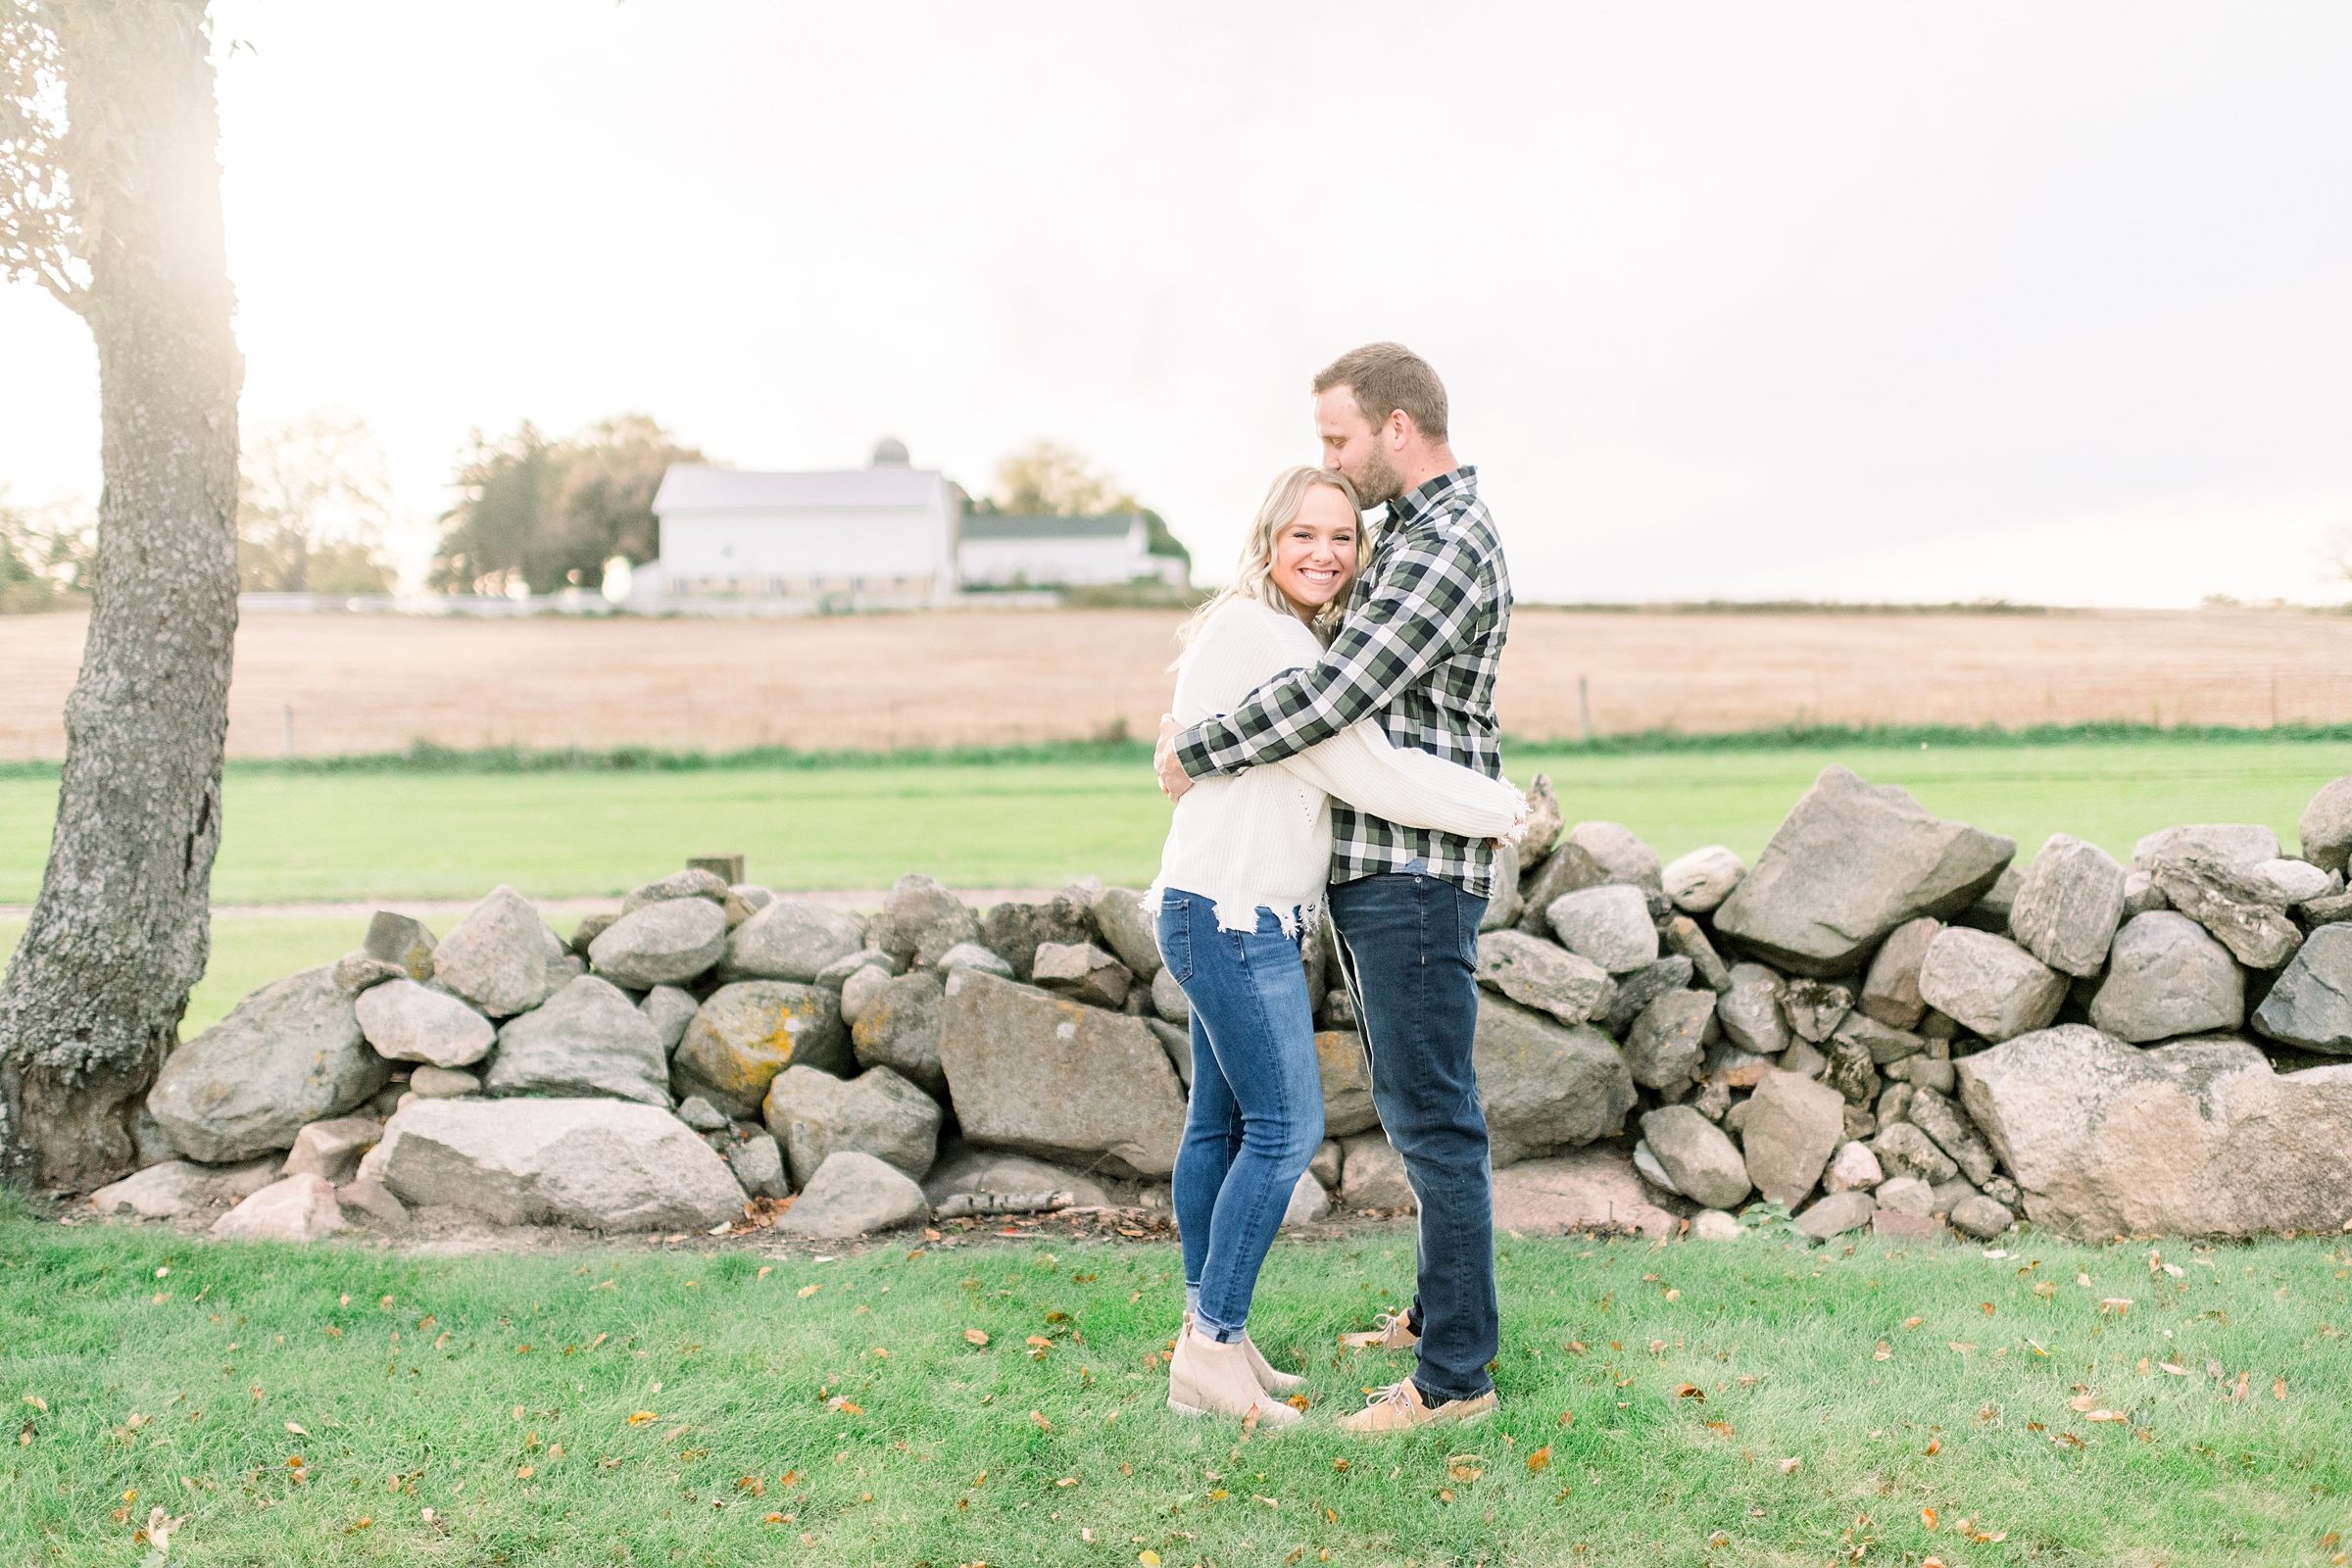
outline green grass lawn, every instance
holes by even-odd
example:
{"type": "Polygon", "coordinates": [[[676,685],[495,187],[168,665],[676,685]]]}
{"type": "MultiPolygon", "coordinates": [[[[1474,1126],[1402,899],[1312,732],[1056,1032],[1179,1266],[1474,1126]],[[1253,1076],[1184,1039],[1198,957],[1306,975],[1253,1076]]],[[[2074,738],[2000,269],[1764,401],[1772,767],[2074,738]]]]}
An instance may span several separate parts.
{"type": "MultiPolygon", "coordinates": [[[[781,888],[884,887],[905,871],[923,871],[958,886],[1053,886],[1085,873],[1140,885],[1153,874],[1168,812],[1143,765],[956,765],[633,773],[230,773],[224,789],[227,831],[213,882],[220,904],[475,897],[502,880],[545,898],[615,894],[699,853],[746,852],[754,879],[781,888]]],[[[2017,837],[2029,854],[2052,831],[2070,831],[2125,856],[2141,833],[2187,821],[2266,821],[2290,840],[2303,806],[2322,783],[2352,770],[2352,744],[2156,744],[1586,756],[1515,751],[1506,760],[1514,778],[1550,771],[1569,816],[1628,823],[1667,858],[1717,841],[1752,858],[1823,764],[1840,760],[1874,781],[1903,784],[1934,811],[2017,837]]],[[[57,786],[47,778],[0,778],[0,904],[28,904],[36,896],[57,786]]]]}
{"type": "Polygon", "coordinates": [[[1314,1406],[1303,1430],[1244,1438],[1234,1423],[1173,1417],[1152,1356],[1176,1326],[1175,1251],[1030,1242],[922,1251],[884,1246],[829,1262],[751,1251],[405,1258],[363,1246],[285,1250],[206,1244],[158,1228],[63,1228],[21,1220],[0,1225],[0,1349],[24,1426],[0,1499],[0,1556],[11,1562],[136,1561],[129,1540],[154,1505],[184,1516],[171,1559],[198,1564],[490,1563],[1291,1564],[1817,1564],[1833,1561],[2160,1565],[2329,1563],[2352,1525],[2352,1361],[2343,1350],[2348,1254],[2325,1239],[2205,1250],[2174,1244],[2103,1250],[2014,1238],[2005,1250],[1802,1246],[1757,1236],[1734,1245],[1503,1241],[1502,1415],[1488,1424],[1377,1441],[1344,1439],[1329,1423],[1407,1361],[1339,1355],[1332,1340],[1408,1288],[1410,1233],[1396,1227],[1274,1251],[1252,1328],[1277,1361],[1308,1370],[1314,1406]]]}

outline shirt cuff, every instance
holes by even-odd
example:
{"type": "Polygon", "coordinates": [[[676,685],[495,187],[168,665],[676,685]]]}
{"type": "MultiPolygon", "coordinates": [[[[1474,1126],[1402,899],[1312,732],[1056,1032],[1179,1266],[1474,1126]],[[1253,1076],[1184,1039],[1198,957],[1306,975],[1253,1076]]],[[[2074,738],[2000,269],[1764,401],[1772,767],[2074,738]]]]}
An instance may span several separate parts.
{"type": "Polygon", "coordinates": [[[1204,732],[1206,725],[1205,721],[1179,734],[1175,739],[1175,755],[1188,777],[1195,779],[1215,775],[1219,770],[1204,732]]]}

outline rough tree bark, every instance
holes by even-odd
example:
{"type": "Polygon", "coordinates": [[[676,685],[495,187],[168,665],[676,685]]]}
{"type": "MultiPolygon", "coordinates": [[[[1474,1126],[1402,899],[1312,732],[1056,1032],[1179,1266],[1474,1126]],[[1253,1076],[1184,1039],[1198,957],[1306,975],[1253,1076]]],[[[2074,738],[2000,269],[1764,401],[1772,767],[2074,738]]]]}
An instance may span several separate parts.
{"type": "Polygon", "coordinates": [[[99,354],[104,482],[94,602],[80,671],[65,711],[68,740],[54,836],[38,902],[0,988],[0,1176],[20,1185],[79,1189],[130,1166],[132,1115],[169,1049],[209,952],[209,874],[221,832],[220,782],[236,607],[237,402],[244,365],[234,342],[221,224],[215,86],[203,0],[0,0],[14,34],[46,31],[65,89],[63,133],[54,142],[69,197],[58,229],[68,265],[28,266],[16,246],[11,270],[42,282],[88,320],[99,354]]]}

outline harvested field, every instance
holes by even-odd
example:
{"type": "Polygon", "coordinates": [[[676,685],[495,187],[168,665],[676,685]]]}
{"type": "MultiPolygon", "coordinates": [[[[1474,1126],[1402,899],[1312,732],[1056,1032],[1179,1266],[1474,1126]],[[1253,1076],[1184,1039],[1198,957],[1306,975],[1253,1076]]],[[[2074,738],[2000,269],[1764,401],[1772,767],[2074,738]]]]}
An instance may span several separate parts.
{"type": "MultiPolygon", "coordinates": [[[[400,750],[419,738],[454,747],[737,749],[773,744],[821,751],[1017,743],[1153,730],[1168,691],[1175,612],[1075,611],[849,616],[781,620],[469,620],[392,616],[251,614],[240,629],[228,744],[232,756],[305,755],[400,750]]],[[[1517,614],[1497,701],[1506,731],[1532,739],[1573,739],[1580,733],[1579,677],[1587,680],[1592,733],[1739,731],[1787,724],[2033,724],[2116,720],[2243,725],[2352,720],[2352,616],[2298,611],[1824,613],[1564,612],[1524,606],[1517,614]]],[[[62,708],[79,657],[82,615],[0,617],[0,760],[54,759],[63,754],[62,708]]]]}

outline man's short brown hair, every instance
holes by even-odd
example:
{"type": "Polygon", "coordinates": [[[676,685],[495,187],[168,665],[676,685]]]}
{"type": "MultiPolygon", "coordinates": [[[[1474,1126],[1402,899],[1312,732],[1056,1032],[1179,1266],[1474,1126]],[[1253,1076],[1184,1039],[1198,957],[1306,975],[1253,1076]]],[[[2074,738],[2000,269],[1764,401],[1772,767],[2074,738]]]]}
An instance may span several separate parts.
{"type": "Polygon", "coordinates": [[[1317,396],[1337,386],[1348,386],[1366,421],[1377,430],[1397,410],[1404,412],[1424,438],[1436,442],[1447,438],[1447,399],[1443,383],[1428,363],[1398,343],[1385,342],[1367,345],[1343,356],[1316,375],[1312,389],[1317,396]]]}

